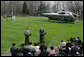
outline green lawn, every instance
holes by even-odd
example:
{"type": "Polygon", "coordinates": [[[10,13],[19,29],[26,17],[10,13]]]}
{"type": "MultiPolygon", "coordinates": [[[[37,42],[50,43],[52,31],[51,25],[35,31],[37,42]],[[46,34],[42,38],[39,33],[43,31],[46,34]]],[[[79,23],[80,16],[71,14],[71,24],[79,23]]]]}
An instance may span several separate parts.
{"type": "Polygon", "coordinates": [[[83,42],[83,23],[81,22],[75,22],[75,24],[65,24],[52,22],[48,22],[48,18],[43,18],[45,17],[41,18],[43,17],[16,17],[16,18],[15,22],[10,20],[10,18],[6,21],[2,21],[3,18],[1,16],[1,53],[9,53],[10,52],[10,48],[13,42],[14,42],[18,45],[21,43],[23,43],[25,39],[24,32],[26,27],[27,28],[28,27],[30,31],[30,34],[31,32],[32,36],[30,36],[30,41],[34,43],[37,42],[39,42],[39,29],[43,26],[45,30],[45,31],[47,34],[45,37],[46,44],[49,46],[54,45],[55,45],[55,46],[60,44],[60,40],[62,39],[66,41],[71,37],[75,37],[79,36],[83,42]]]}

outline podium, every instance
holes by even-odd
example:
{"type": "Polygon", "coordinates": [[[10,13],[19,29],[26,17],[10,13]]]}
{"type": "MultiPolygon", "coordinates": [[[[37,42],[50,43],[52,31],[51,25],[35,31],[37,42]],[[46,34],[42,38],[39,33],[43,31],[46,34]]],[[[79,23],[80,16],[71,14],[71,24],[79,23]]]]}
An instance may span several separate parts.
{"type": "Polygon", "coordinates": [[[25,43],[27,46],[30,42],[29,41],[29,36],[31,36],[31,34],[27,35],[25,35],[25,43]]]}
{"type": "Polygon", "coordinates": [[[40,43],[44,43],[45,42],[45,38],[43,37],[48,33],[42,33],[44,34],[40,34],[40,43]]]}

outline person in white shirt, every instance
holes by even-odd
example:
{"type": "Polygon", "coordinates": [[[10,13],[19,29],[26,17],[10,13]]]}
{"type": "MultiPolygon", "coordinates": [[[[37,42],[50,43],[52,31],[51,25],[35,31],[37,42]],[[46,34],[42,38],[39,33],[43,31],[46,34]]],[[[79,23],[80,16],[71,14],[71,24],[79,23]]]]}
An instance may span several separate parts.
{"type": "Polygon", "coordinates": [[[34,43],[35,54],[34,52],[35,56],[38,56],[40,53],[39,47],[40,48],[37,44],[38,43],[34,43]]]}
{"type": "Polygon", "coordinates": [[[12,16],[12,20],[16,21],[15,20],[15,16],[12,16]]]}
{"type": "Polygon", "coordinates": [[[30,42],[28,46],[28,50],[29,48],[31,52],[34,51],[34,46],[32,46],[32,42],[30,42]]]}
{"type": "Polygon", "coordinates": [[[15,20],[15,16],[13,16],[14,22],[15,20]]]}
{"type": "Polygon", "coordinates": [[[54,46],[51,46],[49,52],[49,56],[55,56],[55,51],[54,46]]]}
{"type": "Polygon", "coordinates": [[[39,47],[36,42],[35,44],[34,42],[34,49],[37,51],[39,51],[39,47]]]}
{"type": "Polygon", "coordinates": [[[66,41],[65,43],[62,39],[61,42],[60,49],[62,50],[66,50],[66,41]]]}

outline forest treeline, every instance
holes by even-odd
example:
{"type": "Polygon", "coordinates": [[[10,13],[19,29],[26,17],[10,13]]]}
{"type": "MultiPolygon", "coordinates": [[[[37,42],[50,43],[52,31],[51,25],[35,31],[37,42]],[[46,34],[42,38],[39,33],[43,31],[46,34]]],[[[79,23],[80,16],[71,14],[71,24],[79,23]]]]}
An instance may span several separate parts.
{"type": "Polygon", "coordinates": [[[52,2],[51,4],[52,1],[1,1],[1,15],[8,14],[6,15],[11,15],[12,14],[18,16],[16,15],[27,16],[41,16],[41,13],[46,12],[54,12],[55,13],[60,10],[65,10],[70,11],[79,15],[79,19],[78,17],[79,20],[83,20],[83,1],[53,1],[53,4],[52,2]]]}

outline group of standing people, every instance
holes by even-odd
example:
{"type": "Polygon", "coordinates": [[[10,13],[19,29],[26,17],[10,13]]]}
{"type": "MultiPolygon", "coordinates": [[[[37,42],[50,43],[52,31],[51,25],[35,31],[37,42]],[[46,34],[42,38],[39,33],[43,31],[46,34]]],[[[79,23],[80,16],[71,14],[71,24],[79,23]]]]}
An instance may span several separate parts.
{"type": "Polygon", "coordinates": [[[11,15],[13,16],[7,16],[7,15],[6,13],[3,17],[3,20],[7,20],[7,17],[11,17],[11,19],[15,21],[15,16],[11,15]]]}
{"type": "MultiPolygon", "coordinates": [[[[25,33],[25,44],[29,44],[30,43],[29,40],[29,36],[31,36],[31,35],[28,28],[26,28],[25,33]]],[[[45,42],[44,38],[44,34],[45,36],[46,34],[44,30],[43,27],[42,27],[39,32],[40,32],[40,43],[44,43],[45,42]]]]}

